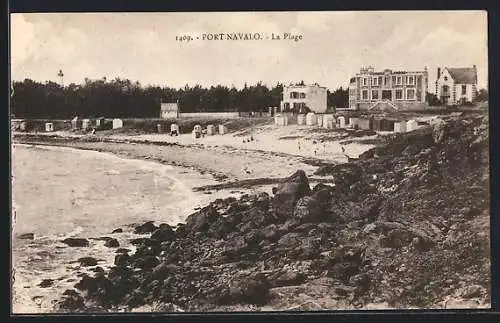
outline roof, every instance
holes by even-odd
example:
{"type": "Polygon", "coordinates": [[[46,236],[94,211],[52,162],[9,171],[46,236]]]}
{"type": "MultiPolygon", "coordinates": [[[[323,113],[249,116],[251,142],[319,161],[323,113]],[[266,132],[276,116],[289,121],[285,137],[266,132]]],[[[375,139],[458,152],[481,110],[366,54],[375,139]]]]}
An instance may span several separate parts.
{"type": "Polygon", "coordinates": [[[476,84],[477,82],[477,70],[473,67],[471,68],[446,68],[456,83],[463,84],[476,84]]]}
{"type": "Polygon", "coordinates": [[[161,110],[164,111],[178,111],[178,107],[177,103],[161,103],[161,110]]]}

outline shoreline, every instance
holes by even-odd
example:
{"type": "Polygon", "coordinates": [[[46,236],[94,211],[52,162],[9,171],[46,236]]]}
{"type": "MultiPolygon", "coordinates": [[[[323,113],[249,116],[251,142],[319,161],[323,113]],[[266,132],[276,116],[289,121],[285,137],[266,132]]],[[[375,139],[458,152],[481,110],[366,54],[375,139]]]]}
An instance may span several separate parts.
{"type": "Polygon", "coordinates": [[[219,185],[204,185],[197,190],[217,189],[226,187],[235,188],[240,184],[248,188],[264,185],[278,184],[297,169],[303,169],[313,181],[321,182],[325,179],[313,173],[321,166],[338,164],[338,162],[327,160],[254,149],[244,149],[233,147],[223,146],[182,145],[176,143],[154,142],[130,139],[129,140],[101,137],[91,137],[77,136],[63,137],[59,135],[48,135],[17,133],[12,137],[12,144],[18,144],[63,147],[109,153],[125,158],[158,162],[160,164],[191,169],[196,171],[203,175],[210,174],[219,185]]]}
{"type": "Polygon", "coordinates": [[[115,266],[102,275],[84,277],[65,298],[66,310],[131,311],[170,312],[185,311],[262,311],[358,309],[445,308],[488,308],[490,294],[487,258],[488,238],[484,233],[488,226],[488,206],[484,200],[471,197],[484,194],[487,168],[487,119],[450,120],[441,137],[447,142],[438,145],[433,129],[390,137],[388,141],[347,164],[330,164],[320,172],[336,181],[332,185],[310,185],[308,177],[321,168],[298,160],[291,161],[264,159],[263,155],[251,156],[237,149],[188,147],[117,143],[77,142],[72,145],[111,150],[116,153],[179,162],[194,160],[191,165],[214,171],[224,171],[228,176],[217,184],[200,189],[217,189],[243,183],[252,186],[252,181],[262,181],[264,171],[274,173],[265,180],[278,184],[276,192],[231,199],[216,200],[188,217],[185,224],[173,229],[167,225],[153,226],[139,242],[136,251],[115,259],[115,266]],[[450,157],[433,170],[425,166],[429,155],[450,157]],[[239,167],[256,162],[261,169],[252,174],[241,174],[239,167]],[[287,200],[290,188],[298,199],[287,200]],[[297,171],[297,165],[307,165],[306,171],[297,171]],[[95,285],[104,288],[104,293],[96,293],[95,285]],[[470,267],[480,263],[471,273],[470,267]],[[217,153],[224,153],[222,160],[217,153]],[[120,288],[117,295],[113,288],[120,288]]]}

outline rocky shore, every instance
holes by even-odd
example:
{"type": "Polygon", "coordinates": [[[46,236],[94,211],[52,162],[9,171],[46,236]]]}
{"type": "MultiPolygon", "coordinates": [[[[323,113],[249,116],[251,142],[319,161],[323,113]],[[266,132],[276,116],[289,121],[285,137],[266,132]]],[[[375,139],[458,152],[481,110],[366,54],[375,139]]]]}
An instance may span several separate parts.
{"type": "Polygon", "coordinates": [[[114,266],[108,271],[97,268],[94,275],[83,275],[72,290],[67,290],[58,305],[60,311],[128,311],[145,306],[157,311],[285,310],[370,308],[374,304],[386,308],[409,308],[488,307],[490,303],[489,152],[487,116],[471,115],[458,118],[452,118],[437,126],[406,134],[398,134],[384,137],[384,143],[346,164],[326,165],[317,168],[314,176],[322,176],[326,181],[311,187],[306,171],[298,170],[276,186],[271,194],[246,195],[239,198],[218,199],[188,217],[185,223],[174,227],[164,224],[145,223],[134,230],[144,236],[134,240],[135,252],[117,248],[114,266]]]}

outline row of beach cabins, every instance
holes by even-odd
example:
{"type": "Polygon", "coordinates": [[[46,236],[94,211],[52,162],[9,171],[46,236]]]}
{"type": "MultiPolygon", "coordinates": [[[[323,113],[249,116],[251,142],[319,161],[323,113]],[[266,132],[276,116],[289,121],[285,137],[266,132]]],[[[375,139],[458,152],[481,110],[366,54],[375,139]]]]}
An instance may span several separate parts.
{"type": "Polygon", "coordinates": [[[275,115],[274,120],[274,124],[277,126],[287,126],[291,124],[302,126],[320,127],[326,129],[333,129],[337,128],[342,129],[369,130],[380,132],[394,132],[398,133],[414,131],[422,126],[428,125],[430,121],[424,121],[415,119],[405,120],[398,120],[374,116],[366,117],[335,116],[334,114],[316,114],[311,112],[306,114],[300,114],[296,115],[285,113],[275,115]]]}

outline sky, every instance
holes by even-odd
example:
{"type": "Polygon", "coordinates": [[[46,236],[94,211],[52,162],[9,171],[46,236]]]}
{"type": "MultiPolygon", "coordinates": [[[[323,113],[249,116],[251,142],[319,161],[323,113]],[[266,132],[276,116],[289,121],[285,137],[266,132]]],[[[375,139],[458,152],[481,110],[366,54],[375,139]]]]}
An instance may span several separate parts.
{"type": "Polygon", "coordinates": [[[56,75],[61,68],[64,74],[63,82],[81,84],[85,79],[126,78],[143,84],[176,87],[199,84],[203,86],[222,85],[241,87],[246,83],[250,85],[261,81],[267,85],[295,82],[318,83],[331,89],[348,86],[349,80],[363,66],[372,65],[377,71],[385,69],[421,71],[427,66],[432,93],[438,67],[471,67],[475,64],[478,70],[478,87],[487,88],[488,73],[487,40],[487,11],[440,11],[360,12],[274,12],[148,13],[45,13],[11,14],[11,80],[21,81],[27,78],[42,82],[49,81],[62,82],[56,75]],[[264,37],[289,33],[303,36],[301,41],[283,40],[196,40],[206,33],[261,33],[264,37]],[[189,35],[194,39],[189,42],[176,41],[175,36],[189,35]]]}

